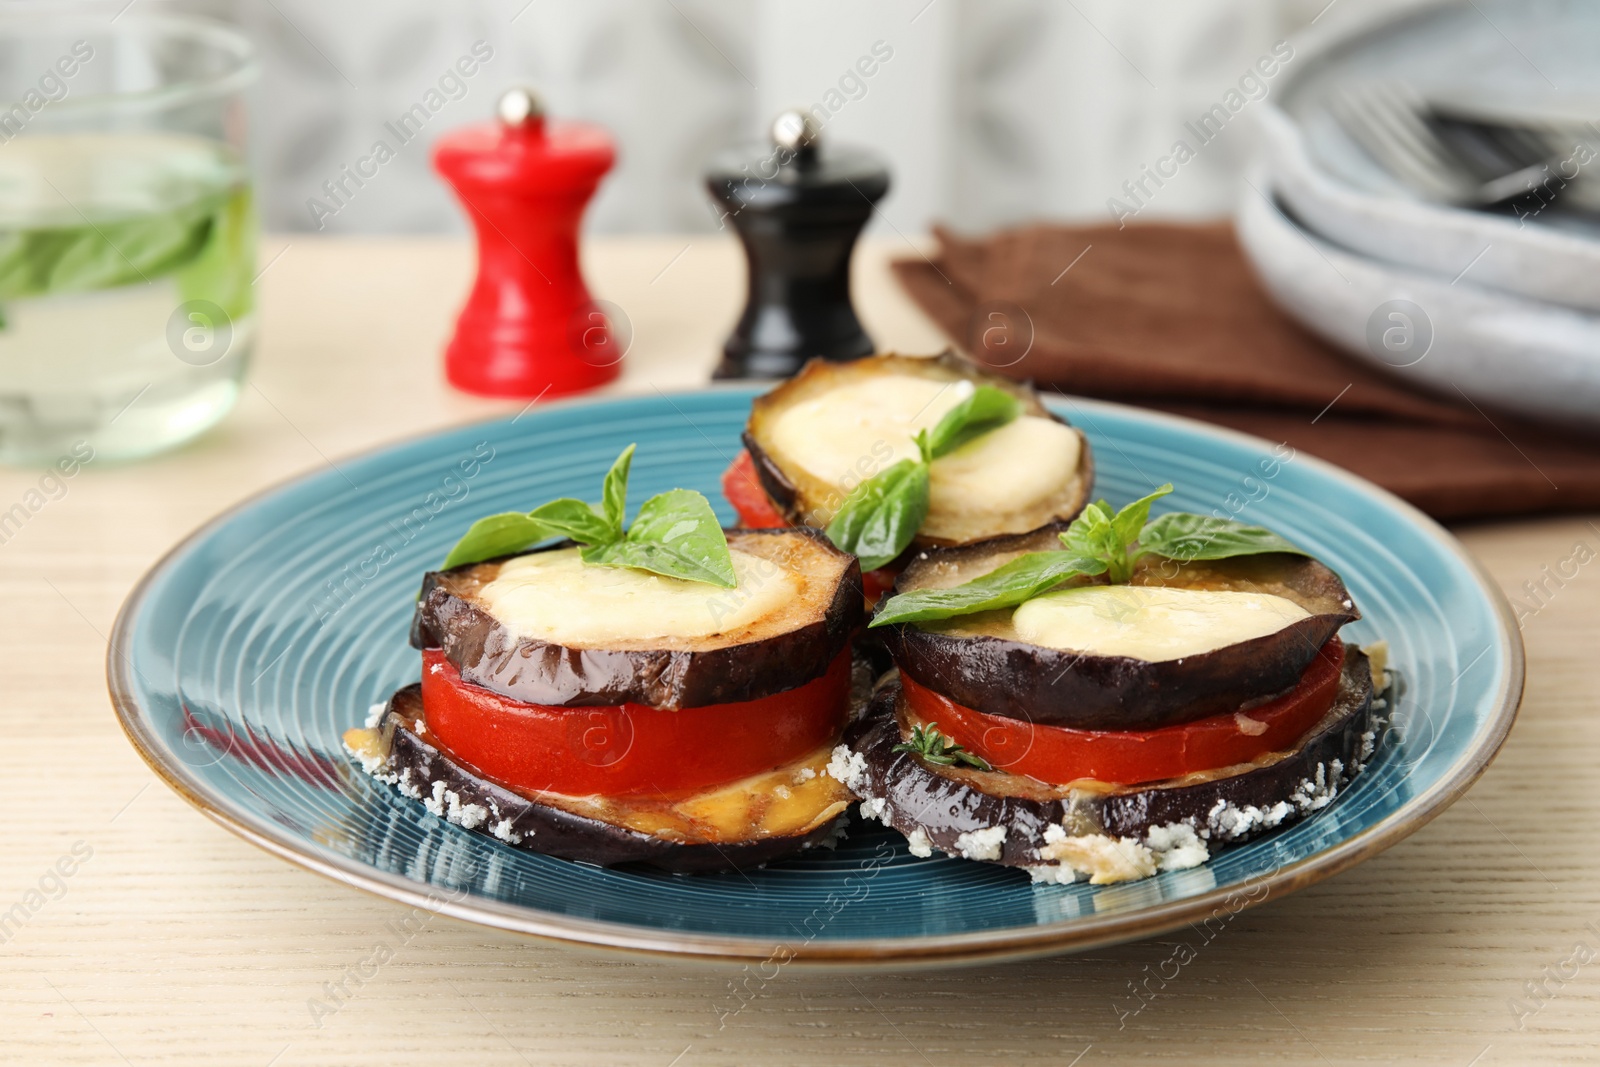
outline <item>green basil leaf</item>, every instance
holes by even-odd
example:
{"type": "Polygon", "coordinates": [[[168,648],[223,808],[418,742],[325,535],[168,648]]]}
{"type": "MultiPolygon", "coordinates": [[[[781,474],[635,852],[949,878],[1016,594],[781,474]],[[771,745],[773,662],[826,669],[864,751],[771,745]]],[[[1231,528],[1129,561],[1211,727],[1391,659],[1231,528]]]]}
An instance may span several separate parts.
{"type": "Polygon", "coordinates": [[[641,507],[624,540],[592,545],[584,549],[581,556],[586,563],[643,569],[661,575],[735,588],[737,581],[725,535],[707,499],[695,490],[675,489],[650,498],[641,507]]]}
{"type": "Polygon", "coordinates": [[[555,533],[585,545],[604,544],[619,539],[621,535],[591,504],[572,498],[562,498],[540,506],[529,513],[529,517],[545,525],[555,533]]]}
{"type": "Polygon", "coordinates": [[[47,241],[42,239],[34,242],[39,254],[34,268],[39,278],[38,289],[44,292],[78,291],[112,287],[139,279],[125,258],[119,254],[113,244],[93,228],[61,230],[51,235],[55,240],[47,241]]]}
{"type": "Polygon", "coordinates": [[[1133,502],[1118,511],[1112,519],[1112,527],[1118,546],[1123,549],[1139,540],[1148,520],[1151,505],[1157,499],[1171,493],[1174,487],[1171,483],[1166,483],[1148,495],[1133,502]]]}
{"type": "Polygon", "coordinates": [[[1016,419],[1021,412],[1021,404],[1013,395],[993,386],[983,385],[946,413],[925,438],[924,454],[931,460],[946,455],[979,436],[989,433],[1016,419]]]}
{"type": "Polygon", "coordinates": [[[194,258],[206,242],[211,227],[210,205],[192,205],[170,212],[91,226],[77,232],[77,239],[56,258],[50,268],[48,288],[51,292],[92,290],[146,281],[161,275],[194,258]]]}
{"type": "Polygon", "coordinates": [[[896,463],[863,482],[850,493],[826,529],[826,534],[835,546],[859,557],[862,570],[869,571],[881,567],[899,556],[911,542],[926,517],[929,506],[929,474],[926,464],[908,459],[896,463]]]}
{"type": "Polygon", "coordinates": [[[48,273],[48,267],[65,247],[68,241],[55,231],[34,231],[28,234],[10,231],[0,237],[0,298],[7,299],[31,295],[43,291],[48,273]]]}
{"type": "Polygon", "coordinates": [[[605,478],[599,507],[570,497],[552,501],[527,514],[505,513],[478,520],[455,546],[442,566],[446,568],[518,552],[550,537],[565,536],[583,547],[580,558],[591,564],[642,569],[666,576],[710,583],[727,588],[738,586],[726,537],[707,499],[696,491],[677,489],[647,499],[627,532],[623,531],[629,474],[635,446],[630,444],[616,459],[605,478]]]}
{"type": "Polygon", "coordinates": [[[600,545],[622,540],[628,482],[635,445],[629,444],[616,459],[604,479],[602,493],[603,501],[599,507],[571,498],[561,498],[536,508],[530,516],[581,545],[600,545]]]}
{"type": "Polygon", "coordinates": [[[1091,558],[1104,558],[1111,549],[1112,531],[1112,511],[1110,505],[1103,500],[1088,505],[1069,525],[1067,530],[1058,536],[1067,551],[1091,558]]]}
{"type": "Polygon", "coordinates": [[[655,543],[644,541],[620,541],[588,547],[581,549],[581,557],[586,564],[643,570],[666,577],[702,582],[730,589],[736,587],[737,579],[723,580],[708,569],[670,549],[655,543]]]}
{"type": "Polygon", "coordinates": [[[523,513],[512,512],[489,516],[476,521],[450,551],[440,569],[447,570],[454,567],[516,553],[554,535],[547,527],[523,513]]]}
{"type": "Polygon", "coordinates": [[[1102,574],[1108,569],[1104,561],[1070,552],[1045,551],[1025,554],[987,574],[962,585],[948,588],[919,590],[894,596],[880,606],[869,626],[874,627],[896,623],[937,620],[1017,605],[1076,576],[1102,574]]]}
{"type": "Polygon", "coordinates": [[[1146,525],[1140,536],[1140,545],[1144,551],[1181,561],[1208,560],[1277,552],[1311,555],[1272,531],[1233,520],[1195,514],[1174,512],[1160,516],[1146,525]]]}
{"type": "Polygon", "coordinates": [[[637,445],[630,443],[617,458],[605,477],[603,485],[603,504],[604,518],[616,535],[611,539],[621,538],[625,518],[627,490],[632,458],[637,445]]]}
{"type": "Polygon", "coordinates": [[[183,300],[205,299],[217,303],[235,322],[254,310],[254,279],[257,267],[255,241],[258,225],[250,186],[239,186],[214,203],[211,223],[205,244],[194,257],[177,268],[174,276],[183,300]]]}
{"type": "Polygon", "coordinates": [[[1101,500],[1087,506],[1059,538],[1068,551],[1103,561],[1111,581],[1119,583],[1128,581],[1138,553],[1130,554],[1129,549],[1139,538],[1153,501],[1171,492],[1173,488],[1170,483],[1116,511],[1107,501],[1101,500]]]}

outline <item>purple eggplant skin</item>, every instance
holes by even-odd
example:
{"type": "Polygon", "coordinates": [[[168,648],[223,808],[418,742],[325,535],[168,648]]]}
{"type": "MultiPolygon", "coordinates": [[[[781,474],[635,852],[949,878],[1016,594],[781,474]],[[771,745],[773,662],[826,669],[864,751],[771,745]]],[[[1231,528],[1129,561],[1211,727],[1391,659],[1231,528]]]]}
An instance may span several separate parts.
{"type": "MultiPolygon", "coordinates": [[[[491,561],[427,574],[412,625],[411,644],[418,648],[440,648],[466,681],[517,700],[544,705],[583,706],[637,703],[670,710],[753,700],[795,688],[823,674],[861,626],[864,613],[859,561],[835,548],[818,530],[787,529],[764,531],[729,531],[729,545],[772,557],[804,555],[800,562],[806,575],[817,575],[816,617],[803,625],[744,643],[699,642],[703,647],[628,649],[571,648],[531,638],[516,638],[474,602],[473,596],[501,561],[491,561]]],[[[707,585],[708,598],[730,592],[707,585]]]]}
{"type": "Polygon", "coordinates": [[[422,717],[421,686],[413,683],[394,694],[379,727],[391,739],[387,774],[410,770],[405,783],[427,798],[440,782],[462,808],[475,804],[489,811],[489,817],[473,830],[495,836],[525,850],[601,866],[639,864],[677,873],[713,872],[760,866],[833,839],[844,815],[803,834],[718,843],[679,843],[536,802],[478,776],[415,733],[410,725],[422,717]],[[500,835],[491,833],[504,820],[510,820],[500,835]]]}
{"type": "Polygon", "coordinates": [[[799,489],[762,447],[747,428],[741,435],[741,440],[750,457],[759,483],[773,505],[792,525],[803,528],[806,524],[798,499],[799,489]]]}
{"type": "MultiPolygon", "coordinates": [[[[868,357],[842,365],[818,359],[811,360],[795,375],[753,401],[751,417],[742,436],[758,480],[772,504],[793,526],[812,526],[815,519],[800,487],[762,445],[760,438],[764,423],[798,390],[803,390],[812,378],[826,378],[859,371],[870,366],[881,367],[887,372],[906,370],[918,374],[991,385],[1015,396],[1022,404],[1024,414],[1048,418],[1067,426],[1071,424],[1045,407],[1030,383],[990,374],[949,350],[935,357],[915,357],[887,354],[868,357]],[[842,367],[855,369],[841,372],[842,367]]],[[[1060,524],[1062,528],[1086,506],[1095,477],[1092,451],[1085,438],[1082,442],[1080,466],[1075,484],[1079,491],[1050,514],[1041,515],[1038,528],[1060,524]]],[[[930,548],[957,547],[955,542],[919,534],[907,552],[930,548]]],[[[960,543],[964,545],[983,544],[1020,535],[1014,531],[960,543]]]]}
{"type": "MultiPolygon", "coordinates": [[[[1253,590],[1287,597],[1314,614],[1275,633],[1179,660],[1153,662],[1118,656],[1091,655],[1038,646],[1004,636],[980,634],[981,616],[952,620],[953,625],[906,623],[876,629],[899,668],[916,681],[962,705],[987,714],[1079,729],[1151,729],[1233,711],[1293,689],[1319,649],[1344,625],[1360,615],[1336,573],[1315,560],[1286,553],[1176,565],[1175,561],[1146,557],[1134,575],[1134,584],[1253,590]]],[[[937,552],[912,561],[897,583],[896,593],[919,587],[930,566],[941,564],[937,552]]]]}
{"type": "Polygon", "coordinates": [[[897,712],[902,699],[898,681],[882,683],[863,719],[847,730],[846,743],[865,760],[865,774],[849,783],[860,797],[883,802],[880,818],[905,835],[921,829],[934,847],[955,854],[959,835],[1003,824],[1007,829],[999,864],[1030,867],[1044,863],[1038,852],[1048,825],[1062,825],[1070,835],[1093,834],[1142,839],[1153,828],[1185,822],[1214,845],[1247,841],[1269,830],[1262,819],[1251,825],[1219,819],[1218,811],[1271,810],[1281,803],[1292,809],[1273,825],[1287,825],[1321,806],[1306,786],[1324,782],[1323,792],[1340,790],[1358,773],[1370,755],[1374,739],[1372,678],[1366,656],[1349,646],[1335,704],[1295,751],[1278,761],[1226,777],[1183,784],[1156,784],[1064,797],[1056,789],[1016,775],[929,764],[913,753],[892,751],[904,739],[897,712]],[[1007,783],[1010,791],[984,790],[988,783],[1007,783]],[[1297,804],[1297,793],[1309,799],[1297,804]]]}

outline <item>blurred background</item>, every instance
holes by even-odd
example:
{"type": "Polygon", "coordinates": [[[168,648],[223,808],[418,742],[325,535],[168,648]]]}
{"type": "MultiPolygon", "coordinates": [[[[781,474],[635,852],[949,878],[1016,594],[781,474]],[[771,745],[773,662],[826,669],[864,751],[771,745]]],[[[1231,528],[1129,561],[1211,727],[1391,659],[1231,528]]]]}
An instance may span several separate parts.
{"type": "MultiPolygon", "coordinates": [[[[404,151],[347,205],[331,217],[307,208],[324,183],[368,150],[385,126],[417,103],[455,59],[481,39],[494,50],[477,75],[431,119],[426,142],[451,126],[487,117],[500,90],[521,81],[539,88],[554,114],[594,120],[615,132],[622,154],[587,216],[590,233],[693,232],[716,228],[699,176],[709,155],[732,141],[761,137],[773,114],[786,107],[822,105],[829,137],[871,145],[889,159],[895,187],[868,232],[920,234],[936,219],[968,232],[1042,216],[1087,220],[1106,217],[1108,200],[1152,162],[1262,55],[1311,24],[1346,19],[1388,6],[1376,0],[882,0],[593,0],[581,4],[542,0],[194,0],[177,6],[242,25],[262,51],[264,73],[253,131],[265,229],[346,233],[462,231],[462,212],[429,170],[426,151],[404,151]],[[876,71],[863,77],[855,64],[864,56],[876,71]]],[[[1230,211],[1251,135],[1241,122],[1170,182],[1140,218],[1215,216],[1230,211]]]]}
{"type": "Polygon", "coordinates": [[[897,344],[921,352],[948,344],[997,371],[1074,393],[1162,407],[1295,445],[1370,477],[1441,517],[1503,514],[1600,502],[1600,461],[1571,431],[1600,434],[1600,63],[1600,5],[1544,0],[458,0],[1,0],[0,62],[0,234],[0,460],[41,462],[92,435],[105,455],[143,456],[191,439],[223,418],[243,389],[257,331],[257,284],[283,253],[376,265],[277,306],[309,321],[375,296],[345,349],[373,350],[371,324],[405,311],[419,318],[397,335],[431,373],[441,348],[452,385],[478,395],[536,399],[671,370],[683,378],[784,376],[812,355],[843,359],[897,344]],[[529,86],[552,117],[597,126],[552,125],[550,141],[591,170],[570,202],[502,196],[505,177],[453,193],[466,158],[521,153],[521,118],[492,122],[503,92],[529,86]],[[771,122],[791,108],[820,128],[822,148],[775,183],[739,168],[771,156],[771,122]],[[858,326],[851,289],[868,317],[901,308],[909,333],[858,326]],[[486,220],[479,242],[466,241],[466,202],[486,220]],[[682,262],[684,292],[655,284],[682,262]],[[487,266],[461,304],[473,254],[487,266]],[[402,278],[426,279],[415,297],[398,297],[402,278]],[[598,278],[592,302],[579,267],[598,278]]]}

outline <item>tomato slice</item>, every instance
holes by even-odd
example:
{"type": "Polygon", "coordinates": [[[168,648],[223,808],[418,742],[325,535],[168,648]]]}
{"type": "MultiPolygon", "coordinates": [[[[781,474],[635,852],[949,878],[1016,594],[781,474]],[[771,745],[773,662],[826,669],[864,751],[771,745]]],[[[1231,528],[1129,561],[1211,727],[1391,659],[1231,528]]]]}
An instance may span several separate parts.
{"type": "Polygon", "coordinates": [[[670,711],[633,703],[610,706],[549,706],[518,701],[465,681],[439,649],[423,652],[422,699],[429,742],[436,742],[489,778],[516,789],[582,796],[669,796],[699,791],[791,763],[838,737],[846,719],[850,680],[850,650],[844,649],[823,675],[795,688],[755,700],[670,711]]]}
{"type": "Polygon", "coordinates": [[[863,589],[867,606],[870,610],[880,599],[891,591],[902,569],[891,563],[877,569],[863,573],[863,589]]]}
{"type": "Polygon", "coordinates": [[[742,450],[722,476],[721,483],[724,494],[737,513],[740,525],[749,529],[766,529],[786,527],[791,525],[772,502],[761,485],[748,450],[742,450]]]}
{"type": "Polygon", "coordinates": [[[1030,723],[1023,720],[985,714],[957,704],[901,672],[901,681],[911,711],[923,722],[936,726],[942,734],[1001,769],[1057,785],[1084,779],[1127,785],[1163,780],[1248,762],[1265,753],[1290,749],[1327,713],[1336,697],[1345,656],[1344,644],[1335,636],[1317,653],[1294,690],[1250,711],[1223,714],[1147,731],[1096,731],[1030,723]]]}

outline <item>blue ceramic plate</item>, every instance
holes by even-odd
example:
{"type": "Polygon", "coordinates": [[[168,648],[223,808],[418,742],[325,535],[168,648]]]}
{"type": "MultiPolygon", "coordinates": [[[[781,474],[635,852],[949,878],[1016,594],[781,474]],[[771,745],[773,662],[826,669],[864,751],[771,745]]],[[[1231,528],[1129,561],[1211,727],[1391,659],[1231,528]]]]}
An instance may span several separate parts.
{"type": "Polygon", "coordinates": [[[1032,885],[1022,873],[971,861],[911,857],[897,833],[855,821],[842,845],[745,873],[685,876],[599,869],[525,852],[446,823],[354,770],[339,744],[341,733],[420,671],[406,634],[418,581],[477,515],[524,508],[560,495],[591,496],[619,449],[634,440],[633,499],[678,486],[698,488],[720,504],[719,475],[736,453],[753,389],[729,388],[676,395],[550,404],[519,419],[457,429],[386,449],[271,490],[200,529],[152,569],[121,610],[108,659],[110,689],[124,727],[143,756],[172,787],[226,827],[274,853],[348,884],[471,922],[573,942],[699,957],[907,964],[1062,952],[1140,937],[1258,903],[1349,867],[1411,833],[1458,797],[1493,758],[1513,720],[1523,681],[1522,648],[1505,603],[1454,539],[1429,520],[1375,487],[1302,454],[1275,466],[1271,444],[1184,420],[1087,400],[1058,403],[1060,412],[1085,430],[1097,454],[1099,493],[1120,504],[1169,479],[1180,488],[1162,504],[1195,512],[1238,512],[1305,545],[1344,576],[1366,618],[1345,632],[1363,642],[1386,636],[1403,686],[1393,728],[1358,782],[1313,818],[1257,842],[1223,851],[1204,867],[1113,887],[1032,885]]]}

